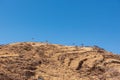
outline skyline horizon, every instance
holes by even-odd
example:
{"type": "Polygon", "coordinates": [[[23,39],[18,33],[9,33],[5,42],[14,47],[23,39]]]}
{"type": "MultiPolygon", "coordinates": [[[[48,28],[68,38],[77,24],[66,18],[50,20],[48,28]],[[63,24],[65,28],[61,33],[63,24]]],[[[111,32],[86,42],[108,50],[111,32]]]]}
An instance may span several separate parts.
{"type": "Polygon", "coordinates": [[[97,45],[105,49],[106,50],[111,52],[120,54],[120,47],[119,49],[120,41],[120,12],[120,1],[118,0],[90,0],[83,0],[85,1],[77,0],[58,0],[60,1],[52,0],[34,0],[36,1],[30,0],[0,0],[0,43],[3,44],[7,43],[16,42],[32,41],[32,38],[34,38],[34,41],[45,41],[47,40],[52,43],[56,43],[60,44],[69,45],[74,43],[79,45],[83,43],[83,44],[88,45],[97,45]]]}

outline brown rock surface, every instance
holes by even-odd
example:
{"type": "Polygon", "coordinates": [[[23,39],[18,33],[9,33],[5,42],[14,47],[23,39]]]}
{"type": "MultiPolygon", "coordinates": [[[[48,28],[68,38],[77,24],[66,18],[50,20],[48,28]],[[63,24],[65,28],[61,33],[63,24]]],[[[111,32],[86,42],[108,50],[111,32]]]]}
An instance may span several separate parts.
{"type": "Polygon", "coordinates": [[[71,46],[67,46],[52,44],[45,43],[29,42],[24,42],[22,43],[17,43],[5,45],[1,45],[0,48],[0,80],[42,80],[40,79],[47,80],[120,80],[120,55],[116,55],[106,51],[105,50],[98,47],[83,47],[71,46]]]}

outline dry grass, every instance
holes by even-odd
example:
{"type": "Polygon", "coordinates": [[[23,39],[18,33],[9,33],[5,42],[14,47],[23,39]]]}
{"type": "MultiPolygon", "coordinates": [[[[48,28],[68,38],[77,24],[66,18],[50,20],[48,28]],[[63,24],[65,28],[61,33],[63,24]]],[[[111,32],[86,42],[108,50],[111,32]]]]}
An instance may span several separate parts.
{"type": "Polygon", "coordinates": [[[105,49],[100,48],[97,46],[92,47],[88,47],[82,46],[83,47],[75,46],[66,46],[54,44],[44,43],[26,42],[22,42],[24,43],[16,43],[5,45],[0,45],[0,80],[37,80],[41,78],[43,78],[46,80],[118,80],[120,79],[119,74],[120,76],[120,55],[115,55],[104,50],[105,49]]]}

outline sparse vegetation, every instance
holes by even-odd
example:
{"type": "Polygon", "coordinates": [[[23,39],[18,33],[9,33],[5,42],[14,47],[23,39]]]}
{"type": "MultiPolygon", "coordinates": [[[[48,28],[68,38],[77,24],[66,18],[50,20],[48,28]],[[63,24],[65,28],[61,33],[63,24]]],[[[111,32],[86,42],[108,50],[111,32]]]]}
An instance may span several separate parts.
{"type": "Polygon", "coordinates": [[[80,47],[82,46],[67,46],[51,44],[30,42],[26,42],[22,43],[18,43],[6,45],[1,45],[0,48],[0,80],[38,80],[42,79],[47,80],[89,80],[119,80],[120,78],[120,55],[116,55],[106,51],[103,49],[97,46],[92,47],[88,46],[80,47]]]}

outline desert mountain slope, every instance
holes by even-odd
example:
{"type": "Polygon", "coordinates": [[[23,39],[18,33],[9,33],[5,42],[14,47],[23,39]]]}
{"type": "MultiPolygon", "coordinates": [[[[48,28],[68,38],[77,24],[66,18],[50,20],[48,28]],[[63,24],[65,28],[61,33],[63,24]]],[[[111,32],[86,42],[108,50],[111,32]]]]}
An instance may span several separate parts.
{"type": "Polygon", "coordinates": [[[71,46],[67,46],[52,44],[45,43],[29,42],[25,42],[21,43],[17,43],[5,45],[1,45],[0,48],[0,80],[120,80],[120,55],[115,55],[100,48],[96,46],[94,47],[85,47],[71,46]]]}

